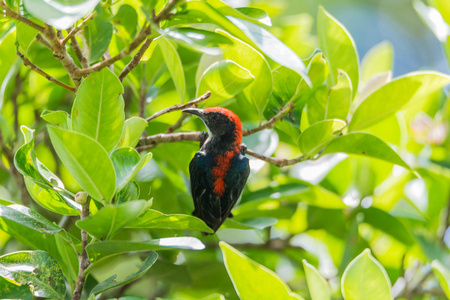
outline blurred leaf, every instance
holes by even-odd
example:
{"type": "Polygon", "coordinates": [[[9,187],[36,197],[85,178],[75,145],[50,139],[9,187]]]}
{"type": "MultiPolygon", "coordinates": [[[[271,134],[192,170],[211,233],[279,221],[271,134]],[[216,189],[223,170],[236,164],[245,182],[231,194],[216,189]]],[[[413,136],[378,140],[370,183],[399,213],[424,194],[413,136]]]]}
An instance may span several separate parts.
{"type": "Polygon", "coordinates": [[[88,254],[91,260],[97,260],[107,256],[130,252],[131,251],[139,251],[162,250],[169,250],[173,248],[177,249],[196,250],[203,250],[205,247],[201,241],[193,237],[172,237],[170,238],[165,238],[145,241],[141,242],[129,241],[120,241],[116,240],[90,243],[86,248],[88,254]]]}
{"type": "Polygon", "coordinates": [[[134,281],[143,276],[154,264],[158,257],[157,253],[152,251],[147,258],[146,258],[138,271],[128,276],[124,280],[117,281],[114,279],[118,276],[113,274],[113,276],[100,283],[94,287],[91,291],[92,294],[96,295],[105,291],[112,288],[120,286],[125,285],[134,281]]]}
{"type": "Polygon", "coordinates": [[[186,93],[186,85],[183,67],[180,57],[176,49],[172,43],[164,37],[162,36],[158,38],[157,42],[160,49],[166,65],[171,75],[172,80],[173,80],[181,101],[182,103],[185,101],[186,93]]]}
{"type": "Polygon", "coordinates": [[[312,157],[319,151],[339,133],[347,124],[343,121],[335,119],[336,120],[327,120],[318,122],[309,127],[299,136],[298,143],[300,149],[305,156],[306,157],[312,157]]]}
{"type": "Polygon", "coordinates": [[[0,276],[0,289],[2,292],[2,297],[4,297],[4,299],[16,299],[31,300],[33,299],[33,295],[30,290],[29,286],[24,285],[20,286],[17,285],[12,283],[4,278],[0,276]]]}
{"type": "Polygon", "coordinates": [[[72,124],[70,116],[67,112],[63,111],[58,111],[44,110],[41,114],[41,118],[48,122],[49,123],[60,127],[66,129],[71,129],[72,124]]]}
{"type": "Polygon", "coordinates": [[[52,144],[59,157],[70,173],[85,191],[87,193],[96,200],[109,203],[114,195],[116,187],[116,177],[113,164],[104,148],[95,140],[83,134],[69,131],[50,125],[48,130],[52,144]],[[91,164],[94,160],[95,164],[91,164]]]}
{"type": "Polygon", "coordinates": [[[262,55],[249,45],[221,30],[218,30],[219,33],[229,38],[234,42],[234,46],[223,45],[221,46],[224,58],[233,61],[242,67],[248,70],[255,79],[251,84],[244,89],[244,92],[254,105],[256,110],[261,118],[264,110],[268,102],[269,96],[272,90],[272,74],[269,65],[262,55]]]}
{"type": "Polygon", "coordinates": [[[352,96],[352,85],[350,79],[346,73],[342,70],[338,70],[337,84],[330,89],[327,102],[326,103],[324,111],[325,111],[324,116],[325,119],[338,119],[346,121],[349,112],[352,96]]]}
{"type": "Polygon", "coordinates": [[[102,16],[98,16],[88,23],[88,24],[84,29],[84,34],[86,38],[87,44],[89,48],[89,63],[92,63],[100,59],[107,50],[111,41],[113,33],[113,25],[109,22],[101,17],[102,16]]]}
{"type": "Polygon", "coordinates": [[[344,273],[341,280],[342,292],[345,300],[350,300],[392,299],[392,298],[390,281],[383,266],[372,256],[369,249],[366,249],[349,264],[344,273]]]}
{"type": "Polygon", "coordinates": [[[115,150],[111,153],[110,157],[114,166],[115,171],[116,175],[116,188],[119,190],[123,188],[137,173],[141,169],[149,162],[153,154],[149,152],[141,157],[137,151],[133,148],[129,147],[123,147],[115,150]]]}
{"type": "Polygon", "coordinates": [[[24,0],[24,4],[27,11],[33,16],[47,24],[54,26],[56,29],[63,30],[67,29],[73,25],[78,20],[93,10],[100,0],[78,0],[69,2],[61,0],[24,0]]]}
{"type": "Polygon", "coordinates": [[[32,42],[34,42],[36,36],[39,32],[39,31],[27,25],[22,22],[16,22],[16,33],[17,31],[16,38],[18,43],[23,52],[24,55],[27,56],[28,49],[32,42]]]}
{"type": "MultiPolygon", "coordinates": [[[[132,6],[127,4],[124,4],[120,6],[119,10],[113,18],[112,20],[115,25],[121,26],[125,29],[124,31],[128,34],[130,39],[133,38],[137,30],[138,20],[138,15],[136,11],[132,6]]],[[[120,35],[121,32],[117,33],[120,35]]]]}
{"type": "Polygon", "coordinates": [[[138,143],[143,131],[144,131],[147,126],[147,121],[141,118],[137,117],[131,117],[125,121],[123,130],[122,135],[117,146],[118,147],[136,147],[137,143],[138,143]]]}
{"type": "Polygon", "coordinates": [[[219,244],[222,252],[225,266],[239,298],[244,299],[268,299],[272,300],[277,299],[304,299],[292,292],[286,283],[274,272],[250,259],[226,243],[221,241],[219,244]]]}
{"type": "Polygon", "coordinates": [[[24,206],[15,204],[6,206],[0,204],[0,217],[5,218],[9,220],[20,224],[34,230],[41,232],[41,233],[52,234],[58,233],[61,229],[60,227],[52,223],[41,215],[24,206]]]}
{"type": "Polygon", "coordinates": [[[435,72],[416,72],[407,74],[392,81],[386,84],[368,96],[360,105],[356,110],[349,125],[349,131],[355,131],[369,127],[395,113],[408,103],[408,108],[417,102],[426,101],[430,95],[441,89],[446,85],[450,83],[450,77],[444,74],[435,72]]]}
{"type": "Polygon", "coordinates": [[[272,94],[276,99],[278,103],[277,108],[284,105],[290,101],[295,101],[300,97],[299,90],[298,92],[299,85],[302,80],[301,76],[291,69],[281,66],[272,71],[273,81],[273,87],[272,94]]]}
{"type": "Polygon", "coordinates": [[[354,132],[336,138],[330,142],[322,153],[322,155],[333,153],[338,153],[340,152],[350,154],[361,155],[381,159],[403,167],[411,171],[411,169],[402,159],[399,155],[382,140],[371,134],[359,132],[354,132]]]}
{"type": "Polygon", "coordinates": [[[323,278],[319,272],[314,266],[310,264],[304,259],[302,261],[305,274],[310,294],[312,300],[331,300],[330,289],[328,284],[324,278],[323,278]]]}
{"type": "Polygon", "coordinates": [[[94,73],[82,81],[80,86],[72,108],[72,126],[73,130],[87,135],[97,141],[105,148],[108,153],[117,145],[121,136],[124,124],[125,115],[124,110],[124,103],[123,99],[120,95],[124,91],[121,83],[115,74],[111,72],[107,67],[98,72],[94,73]]]}
{"type": "Polygon", "coordinates": [[[107,206],[100,210],[94,215],[76,222],[76,226],[87,232],[92,236],[100,240],[109,240],[119,231],[130,222],[137,218],[146,206],[146,201],[142,200],[136,200],[134,201],[126,202],[122,204],[114,206],[107,206]]]}
{"type": "Polygon", "coordinates": [[[261,230],[274,225],[278,222],[278,218],[268,217],[259,217],[261,218],[255,217],[257,218],[252,218],[247,220],[239,221],[239,222],[229,218],[227,218],[223,225],[222,224],[221,228],[232,228],[236,229],[247,230],[256,229],[261,230]]]}
{"type": "Polygon", "coordinates": [[[47,253],[43,251],[22,251],[7,254],[0,257],[0,276],[17,285],[28,285],[34,296],[39,297],[63,299],[66,291],[64,277],[58,262],[47,253]]]}
{"type": "Polygon", "coordinates": [[[433,271],[435,275],[438,279],[439,283],[447,298],[450,298],[450,271],[446,268],[437,260],[433,260],[431,264],[433,271]]]}
{"type": "Polygon", "coordinates": [[[158,211],[151,209],[149,209],[137,218],[126,225],[127,228],[160,228],[164,229],[187,230],[197,230],[209,233],[213,233],[212,229],[211,229],[200,219],[196,217],[188,215],[178,214],[164,214],[158,211]]]}
{"type": "Polygon", "coordinates": [[[197,86],[196,98],[208,91],[211,91],[211,97],[206,102],[208,106],[214,106],[221,103],[221,102],[232,98],[243,89],[254,81],[254,78],[250,72],[234,62],[229,60],[215,62],[204,72],[197,86]]]}
{"type": "Polygon", "coordinates": [[[329,78],[331,85],[335,85],[337,83],[338,71],[340,69],[346,72],[351,80],[352,84],[352,93],[354,97],[358,89],[359,73],[358,56],[355,43],[352,37],[345,27],[322,7],[320,7],[317,19],[317,30],[318,34],[319,48],[323,50],[324,54],[330,65],[330,71],[331,75],[329,78]]]}
{"type": "MultiPolygon", "coordinates": [[[[422,1],[416,0],[412,2],[414,7],[422,19],[435,35],[441,43],[446,43],[447,39],[450,34],[450,27],[449,22],[444,19],[448,17],[448,14],[445,14],[433,7],[425,5],[422,1]]],[[[440,7],[443,8],[444,1],[438,0],[433,2],[439,5],[443,5],[440,7]]]]}
{"type": "Polygon", "coordinates": [[[444,19],[447,23],[448,24],[450,24],[450,4],[448,1],[444,0],[436,0],[435,3],[436,6],[439,11],[444,19]]]}
{"type": "Polygon", "coordinates": [[[207,0],[206,2],[216,9],[217,11],[226,16],[230,16],[249,21],[257,23],[261,23],[271,27],[271,21],[266,12],[261,9],[249,7],[234,8],[229,5],[224,1],[220,0],[207,0]]]}
{"type": "Polygon", "coordinates": [[[258,8],[250,7],[239,7],[235,9],[242,14],[254,20],[256,20],[263,24],[268,26],[272,26],[272,23],[270,18],[268,14],[263,10],[258,8]]]}
{"type": "Polygon", "coordinates": [[[394,51],[391,43],[387,41],[383,41],[370,49],[365,55],[362,61],[361,66],[361,82],[366,82],[374,76],[378,74],[387,72],[392,71],[394,51]]]}
{"type": "MultiPolygon", "coordinates": [[[[314,55],[310,62],[308,66],[308,75],[310,78],[313,85],[313,90],[318,87],[322,85],[328,77],[329,75],[329,65],[327,61],[324,57],[322,53],[316,53],[318,54],[314,55]]],[[[305,83],[303,88],[307,88],[305,83]]]]}

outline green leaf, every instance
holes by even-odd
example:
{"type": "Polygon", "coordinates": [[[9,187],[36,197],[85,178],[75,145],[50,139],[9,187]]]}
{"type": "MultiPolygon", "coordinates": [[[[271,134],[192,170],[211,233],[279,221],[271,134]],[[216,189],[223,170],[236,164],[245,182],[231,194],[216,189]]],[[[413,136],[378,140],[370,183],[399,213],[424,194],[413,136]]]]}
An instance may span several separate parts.
{"type": "Polygon", "coordinates": [[[263,24],[267,25],[268,26],[272,26],[272,23],[270,18],[268,14],[263,10],[258,8],[252,7],[240,7],[235,9],[237,10],[237,11],[253,20],[256,20],[263,24]]]}
{"type": "Polygon", "coordinates": [[[350,79],[346,73],[342,70],[338,70],[338,75],[337,84],[330,89],[328,97],[324,110],[324,119],[338,119],[346,121],[350,108],[352,97],[352,87],[350,79]]]}
{"type": "Polygon", "coordinates": [[[111,239],[116,233],[123,229],[126,224],[138,217],[146,205],[146,201],[142,200],[136,200],[113,206],[107,206],[100,210],[94,215],[82,220],[78,220],[76,224],[79,228],[87,232],[92,236],[103,241],[111,239]]]}
{"type": "Polygon", "coordinates": [[[234,42],[234,46],[223,45],[221,46],[224,58],[233,61],[250,72],[255,79],[251,84],[244,89],[244,92],[251,101],[255,107],[261,119],[264,110],[268,102],[269,97],[272,90],[272,74],[269,65],[263,56],[251,46],[221,30],[218,30],[219,33],[230,38],[234,42]]]}
{"type": "Polygon", "coordinates": [[[92,197],[97,200],[109,203],[114,195],[116,187],[116,177],[113,164],[104,148],[96,141],[86,135],[66,130],[53,126],[48,126],[48,130],[53,147],[61,160],[69,172],[86,192],[92,197]]]}
{"type": "Polygon", "coordinates": [[[394,53],[392,44],[387,41],[383,41],[370,49],[365,55],[362,61],[361,66],[361,82],[366,82],[375,75],[387,72],[392,70],[394,53]]]}
{"type": "Polygon", "coordinates": [[[175,86],[180,98],[181,102],[185,102],[186,92],[186,85],[183,67],[180,57],[177,51],[172,43],[164,37],[160,36],[157,41],[159,47],[163,55],[163,57],[172,79],[174,82],[175,86]]]}
{"type": "Polygon", "coordinates": [[[116,240],[90,243],[86,248],[86,250],[91,260],[97,260],[112,255],[124,253],[128,253],[132,251],[168,250],[172,248],[192,250],[203,250],[205,247],[201,241],[193,237],[173,237],[169,238],[165,238],[144,241],[142,242],[120,241],[116,240]]]}
{"type": "Polygon", "coordinates": [[[15,204],[6,206],[0,204],[0,217],[5,218],[9,220],[20,224],[31,229],[38,231],[42,233],[51,234],[57,233],[61,231],[60,227],[52,223],[41,215],[24,206],[15,204]]]}
{"type": "Polygon", "coordinates": [[[33,298],[32,294],[29,287],[25,285],[19,286],[15,284],[12,283],[4,278],[0,276],[0,289],[2,292],[2,297],[4,297],[4,299],[15,299],[32,300],[33,298]]]}
{"type": "Polygon", "coordinates": [[[22,22],[16,22],[16,38],[19,45],[22,50],[24,55],[27,56],[27,53],[30,46],[34,41],[36,36],[39,32],[39,31],[27,25],[22,22]]]}
{"type": "Polygon", "coordinates": [[[251,22],[233,17],[229,16],[228,19],[242,31],[263,53],[277,63],[293,70],[300,74],[305,82],[311,86],[311,82],[306,71],[304,63],[297,55],[297,54],[267,30],[251,22]]]}
{"type": "Polygon", "coordinates": [[[365,156],[381,159],[403,167],[411,171],[411,169],[402,159],[399,155],[382,140],[371,134],[359,132],[351,133],[336,138],[328,144],[322,154],[339,153],[339,152],[365,156]]]}
{"type": "Polygon", "coordinates": [[[88,24],[84,29],[84,34],[86,38],[87,45],[89,48],[89,63],[93,63],[102,57],[102,56],[107,50],[111,41],[113,33],[113,26],[109,21],[105,20],[100,16],[98,16],[88,23],[88,24]]]}
{"type": "Polygon", "coordinates": [[[70,116],[67,112],[63,111],[58,111],[44,110],[41,114],[41,118],[50,123],[54,125],[59,126],[65,129],[71,129],[72,124],[70,116]]]}
{"type": "Polygon", "coordinates": [[[122,135],[117,146],[118,147],[135,147],[138,143],[143,131],[144,131],[147,126],[147,121],[139,117],[131,117],[125,121],[123,130],[122,135]]]}
{"type": "Polygon", "coordinates": [[[96,5],[101,1],[99,0],[77,0],[73,1],[55,0],[47,1],[49,0],[24,0],[24,4],[27,11],[32,15],[45,23],[53,26],[57,29],[62,30],[68,29],[70,27],[77,21],[94,9],[96,5]]]}
{"type": "Polygon", "coordinates": [[[443,265],[437,260],[433,260],[431,264],[434,273],[438,279],[439,283],[447,298],[450,298],[450,271],[443,265]]]}
{"type": "Polygon", "coordinates": [[[302,261],[308,287],[312,300],[331,300],[330,289],[326,281],[315,267],[307,262],[304,258],[302,261]]]}
{"type": "Polygon", "coordinates": [[[134,178],[138,171],[148,163],[152,157],[152,153],[149,152],[142,157],[141,158],[139,154],[134,148],[128,147],[120,148],[115,150],[111,153],[110,157],[113,163],[116,175],[116,186],[118,190],[121,190],[130,180],[134,178]]]}
{"type": "Polygon", "coordinates": [[[137,218],[126,225],[127,228],[160,228],[164,229],[185,230],[197,230],[209,233],[213,233],[213,231],[200,219],[196,217],[188,215],[180,214],[165,214],[155,210],[149,209],[137,218]]]}
{"type": "Polygon", "coordinates": [[[254,81],[255,78],[252,75],[249,70],[245,69],[231,60],[225,60],[214,63],[204,72],[197,86],[196,98],[208,91],[211,91],[211,97],[206,102],[208,106],[214,106],[226,100],[233,98],[238,93],[254,81]]]}
{"type": "Polygon", "coordinates": [[[17,170],[24,176],[25,184],[33,199],[42,206],[57,213],[68,215],[79,215],[80,205],[57,192],[57,190],[64,189],[64,186],[60,179],[55,175],[44,165],[37,159],[34,147],[34,130],[22,125],[21,130],[24,136],[25,143],[17,151],[14,157],[14,163],[17,170]]]}
{"type": "Polygon", "coordinates": [[[73,130],[88,135],[98,142],[105,148],[108,153],[116,146],[121,137],[125,118],[123,98],[119,95],[123,93],[123,87],[120,81],[115,74],[111,72],[107,67],[98,72],[94,73],[84,80],[80,86],[72,108],[72,126],[73,130]]]}
{"type": "MultiPolygon", "coordinates": [[[[127,4],[124,4],[120,6],[119,10],[112,20],[114,24],[121,26],[123,26],[124,30],[129,36],[130,38],[134,37],[135,34],[137,30],[138,20],[138,15],[136,11],[132,6],[127,4]]],[[[119,31],[118,35],[120,35],[122,31],[119,31]]]]}
{"type": "Polygon", "coordinates": [[[275,225],[278,221],[278,219],[273,217],[255,217],[257,218],[253,218],[242,221],[238,221],[228,218],[226,220],[222,226],[220,227],[223,228],[231,228],[245,230],[250,230],[254,229],[261,230],[269,227],[275,225]]]}
{"type": "Polygon", "coordinates": [[[139,185],[134,180],[130,180],[116,195],[115,202],[118,204],[122,203],[139,199],[140,191],[139,185]]]}
{"type": "Polygon", "coordinates": [[[368,96],[359,106],[356,110],[349,125],[349,131],[355,131],[360,130],[371,126],[390,116],[408,104],[408,108],[418,103],[426,101],[429,96],[443,88],[446,85],[450,83],[450,76],[436,72],[414,72],[398,78],[386,84],[368,96]]]}
{"type": "Polygon", "coordinates": [[[340,69],[346,72],[351,80],[353,89],[352,92],[354,97],[358,89],[359,74],[358,57],[355,42],[346,28],[322,7],[320,7],[317,19],[317,27],[319,48],[322,50],[329,63],[331,76],[329,78],[331,85],[335,85],[337,83],[338,71],[340,69]]]}
{"type": "Polygon", "coordinates": [[[249,7],[234,8],[229,5],[225,2],[221,0],[207,0],[206,2],[216,9],[219,12],[225,16],[230,16],[246,20],[251,22],[264,24],[271,27],[271,21],[269,17],[266,12],[261,9],[249,7]]]}
{"type": "Polygon", "coordinates": [[[250,259],[226,243],[221,241],[219,245],[222,252],[225,266],[235,289],[240,299],[258,299],[262,300],[266,299],[270,300],[277,299],[302,299],[300,296],[293,293],[285,282],[274,272],[250,259]]]}
{"type": "Polygon", "coordinates": [[[388,275],[383,267],[371,254],[369,249],[366,249],[349,264],[345,270],[341,280],[342,292],[345,300],[365,300],[392,299],[391,288],[391,284],[388,275]]]}
{"type": "Polygon", "coordinates": [[[228,38],[215,32],[193,28],[185,27],[180,28],[169,28],[161,32],[162,35],[182,45],[195,50],[211,55],[219,55],[222,53],[219,47],[220,44],[226,44],[231,45],[232,41],[228,38]]]}
{"type": "Polygon", "coordinates": [[[0,276],[17,285],[28,285],[34,296],[38,297],[63,299],[66,291],[64,277],[60,267],[57,261],[47,253],[43,251],[21,251],[4,255],[0,257],[0,276]]]}
{"type": "Polygon", "coordinates": [[[96,295],[105,291],[112,288],[124,285],[130,283],[143,276],[153,265],[156,261],[158,257],[157,253],[152,251],[147,258],[146,258],[138,271],[128,276],[124,280],[117,281],[114,279],[118,276],[113,274],[113,276],[98,284],[92,289],[91,293],[96,295]]]}
{"type": "Polygon", "coordinates": [[[298,142],[299,148],[303,154],[307,157],[312,157],[319,151],[339,133],[347,124],[343,121],[335,119],[336,120],[327,120],[318,122],[312,125],[305,130],[299,137],[298,142]]]}

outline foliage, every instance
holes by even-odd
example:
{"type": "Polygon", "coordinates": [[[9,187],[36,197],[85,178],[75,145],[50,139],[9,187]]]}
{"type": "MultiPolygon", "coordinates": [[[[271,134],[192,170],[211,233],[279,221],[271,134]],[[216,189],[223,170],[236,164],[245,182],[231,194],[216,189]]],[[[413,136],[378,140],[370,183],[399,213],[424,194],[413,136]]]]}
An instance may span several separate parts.
{"type": "MultiPolygon", "coordinates": [[[[450,295],[450,256],[447,249],[450,208],[450,98],[445,88],[450,82],[450,76],[432,71],[414,72],[392,79],[393,48],[387,41],[376,46],[361,60],[350,32],[324,8],[318,9],[316,38],[310,31],[311,16],[298,15],[298,23],[287,25],[275,16],[280,12],[268,2],[257,1],[254,6],[234,8],[221,0],[79,1],[9,0],[0,2],[0,99],[0,296],[10,298],[102,299],[129,296],[138,299],[242,299],[444,299],[450,295]],[[193,205],[189,190],[188,163],[197,150],[203,124],[179,112],[186,107],[226,106],[241,118],[252,171],[240,202],[215,236],[203,221],[191,215],[193,205]]],[[[413,6],[439,39],[450,62],[450,8],[446,0],[416,1],[413,6]]]]}

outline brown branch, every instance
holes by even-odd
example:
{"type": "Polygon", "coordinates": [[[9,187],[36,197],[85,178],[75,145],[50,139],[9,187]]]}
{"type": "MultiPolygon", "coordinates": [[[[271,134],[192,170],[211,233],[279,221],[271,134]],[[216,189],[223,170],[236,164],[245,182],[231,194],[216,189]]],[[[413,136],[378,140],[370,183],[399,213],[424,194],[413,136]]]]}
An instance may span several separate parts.
{"type": "Polygon", "coordinates": [[[74,93],[76,92],[76,89],[58,80],[45,72],[37,66],[31,62],[28,58],[24,57],[24,55],[18,51],[17,50],[17,54],[23,62],[23,64],[32,70],[46,78],[48,80],[74,93]]]}
{"type": "Polygon", "coordinates": [[[125,67],[122,71],[119,76],[120,81],[123,81],[126,76],[138,65],[142,57],[151,44],[153,40],[154,39],[146,39],[139,50],[136,53],[131,60],[125,67]]]}
{"type": "Polygon", "coordinates": [[[255,128],[251,129],[247,129],[243,131],[243,136],[248,136],[255,133],[263,130],[266,129],[272,128],[276,121],[280,120],[282,118],[289,112],[293,109],[292,103],[288,103],[287,105],[282,108],[279,112],[268,121],[265,123],[255,128]]]}
{"type": "Polygon", "coordinates": [[[83,54],[77,41],[75,36],[72,36],[71,39],[71,46],[75,53],[82,67],[85,68],[89,67],[88,61],[86,57],[83,54]]]}
{"type": "Polygon", "coordinates": [[[180,132],[176,133],[167,134],[163,133],[150,136],[140,139],[138,146],[136,150],[140,152],[146,150],[153,148],[159,143],[168,143],[184,141],[200,141],[200,132],[180,132]]]}
{"type": "Polygon", "coordinates": [[[168,18],[169,17],[172,10],[180,0],[173,0],[168,3],[168,4],[157,16],[153,18],[153,21],[157,24],[162,21],[168,18]]]}
{"type": "Polygon", "coordinates": [[[10,9],[4,1],[0,1],[0,7],[2,10],[4,15],[7,17],[15,19],[41,32],[43,32],[45,28],[24,17],[18,13],[10,9]]]}
{"type": "MultiPolygon", "coordinates": [[[[88,242],[88,236],[87,231],[81,230],[81,242],[82,250],[79,256],[79,268],[76,286],[72,295],[72,300],[78,300],[80,299],[86,276],[85,271],[90,264],[90,262],[86,251],[86,247],[88,242]]],[[[89,217],[89,201],[82,205],[82,209],[81,220],[85,219],[85,218],[89,217]]]]}
{"type": "Polygon", "coordinates": [[[37,34],[35,39],[42,44],[47,48],[52,51],[53,51],[53,49],[49,42],[48,41],[44,39],[44,38],[41,34],[37,34]]]}
{"type": "Polygon", "coordinates": [[[207,92],[201,96],[185,104],[180,104],[170,107],[158,112],[147,118],[146,119],[147,123],[148,122],[164,114],[171,112],[188,108],[193,106],[201,102],[206,100],[210,97],[211,93],[209,90],[208,92],[207,92]]]}
{"type": "Polygon", "coordinates": [[[282,167],[290,165],[296,164],[306,159],[305,156],[301,156],[297,158],[293,159],[280,159],[272,157],[268,157],[257,153],[249,149],[247,149],[247,154],[251,156],[269,163],[278,167],[282,167]]]}
{"type": "Polygon", "coordinates": [[[143,72],[140,85],[139,104],[139,117],[144,118],[145,116],[145,106],[146,102],[147,84],[145,72],[145,62],[143,65],[143,72]]]}
{"type": "Polygon", "coordinates": [[[85,27],[89,21],[93,20],[97,14],[97,13],[98,12],[94,11],[86,17],[79,25],[71,30],[68,34],[61,42],[62,45],[66,45],[67,42],[73,38],[71,37],[75,37],[76,33],[77,33],[85,27]]]}

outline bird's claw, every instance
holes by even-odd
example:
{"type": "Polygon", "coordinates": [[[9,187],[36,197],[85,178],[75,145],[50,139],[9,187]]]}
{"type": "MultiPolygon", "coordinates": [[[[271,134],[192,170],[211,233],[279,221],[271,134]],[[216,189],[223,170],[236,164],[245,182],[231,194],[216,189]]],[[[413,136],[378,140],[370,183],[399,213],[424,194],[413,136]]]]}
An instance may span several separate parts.
{"type": "Polygon", "coordinates": [[[241,146],[240,144],[241,149],[240,151],[242,155],[245,155],[247,152],[247,147],[246,145],[242,143],[241,146]]]}

